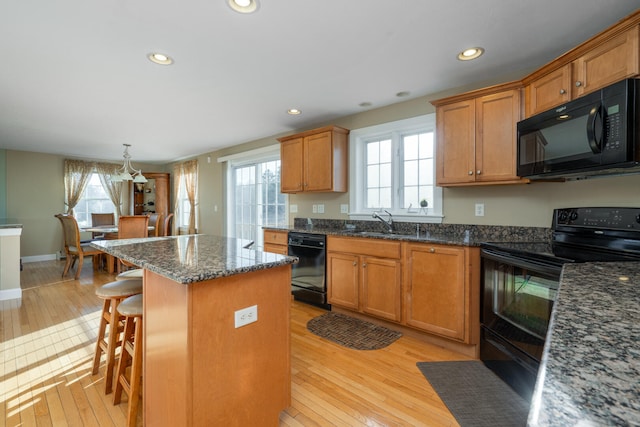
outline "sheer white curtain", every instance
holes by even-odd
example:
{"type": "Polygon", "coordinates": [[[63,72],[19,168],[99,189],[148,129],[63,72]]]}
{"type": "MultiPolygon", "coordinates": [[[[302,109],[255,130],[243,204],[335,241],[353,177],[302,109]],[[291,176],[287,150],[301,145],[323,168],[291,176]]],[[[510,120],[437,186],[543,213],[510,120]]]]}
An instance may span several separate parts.
{"type": "Polygon", "coordinates": [[[197,230],[197,215],[198,173],[198,160],[191,160],[186,162],[180,163],[174,166],[174,193],[176,196],[176,205],[174,211],[176,215],[176,224],[182,224],[187,223],[188,234],[195,234],[197,230]],[[184,209],[183,204],[184,200],[181,196],[183,188],[188,201],[189,209],[184,209]],[[188,216],[188,222],[185,221],[187,214],[188,216]]]}
{"type": "Polygon", "coordinates": [[[64,164],[65,203],[67,207],[67,214],[73,215],[73,208],[75,207],[82,196],[89,179],[94,169],[94,164],[95,163],[77,160],[65,159],[64,164]]]}
{"type": "Polygon", "coordinates": [[[116,209],[116,216],[119,217],[122,215],[122,194],[123,182],[112,182],[111,177],[117,173],[121,166],[117,164],[107,163],[95,163],[95,169],[99,176],[101,183],[107,194],[108,194],[116,209]]]}

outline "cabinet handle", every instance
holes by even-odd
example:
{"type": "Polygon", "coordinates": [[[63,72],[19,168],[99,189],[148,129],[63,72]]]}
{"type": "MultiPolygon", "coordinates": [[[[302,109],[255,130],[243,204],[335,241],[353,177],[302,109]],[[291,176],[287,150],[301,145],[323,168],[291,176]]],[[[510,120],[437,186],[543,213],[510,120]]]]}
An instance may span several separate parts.
{"type": "Polygon", "coordinates": [[[481,170],[477,170],[476,173],[478,175],[482,174],[481,173],[481,170]]]}
{"type": "Polygon", "coordinates": [[[471,170],[469,170],[468,173],[468,175],[473,175],[473,171],[471,170]]]}
{"type": "Polygon", "coordinates": [[[367,264],[365,263],[363,263],[363,268],[366,268],[367,266],[367,264]]]}
{"type": "Polygon", "coordinates": [[[565,89],[560,89],[559,93],[562,95],[566,94],[567,93],[565,89]]]}
{"type": "Polygon", "coordinates": [[[436,249],[435,251],[435,247],[434,249],[433,247],[429,249],[430,254],[431,253],[435,253],[436,249]]]}
{"type": "Polygon", "coordinates": [[[357,266],[357,262],[354,261],[353,264],[354,267],[357,266]]]}
{"type": "Polygon", "coordinates": [[[575,86],[578,87],[582,86],[582,82],[580,81],[576,81],[575,86]]]}

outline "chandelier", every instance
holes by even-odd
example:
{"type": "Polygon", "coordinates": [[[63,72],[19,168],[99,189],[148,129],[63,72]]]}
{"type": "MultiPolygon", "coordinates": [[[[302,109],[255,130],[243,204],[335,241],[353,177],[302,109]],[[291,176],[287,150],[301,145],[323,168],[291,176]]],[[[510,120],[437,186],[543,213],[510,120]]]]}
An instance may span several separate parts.
{"type": "Polygon", "coordinates": [[[132,166],[130,161],[131,157],[128,151],[130,144],[123,144],[124,148],[125,147],[123,156],[124,158],[124,163],[122,167],[111,177],[111,182],[133,181],[135,183],[146,183],[147,179],[143,175],[141,171],[136,169],[132,166]]]}

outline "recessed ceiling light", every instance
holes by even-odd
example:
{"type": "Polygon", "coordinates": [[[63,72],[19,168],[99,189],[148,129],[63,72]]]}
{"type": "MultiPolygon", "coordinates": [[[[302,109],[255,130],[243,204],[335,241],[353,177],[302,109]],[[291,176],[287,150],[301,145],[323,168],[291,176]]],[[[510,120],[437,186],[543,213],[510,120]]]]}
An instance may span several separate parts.
{"type": "Polygon", "coordinates": [[[479,57],[484,53],[484,49],[480,47],[473,47],[475,48],[470,48],[463,51],[458,54],[457,58],[460,60],[464,61],[471,60],[475,59],[479,57]]]}
{"type": "Polygon", "coordinates": [[[399,97],[404,97],[409,96],[410,92],[408,91],[403,91],[396,93],[396,96],[399,97]]]}
{"type": "Polygon", "coordinates": [[[301,110],[293,108],[287,110],[287,114],[292,115],[300,115],[302,113],[301,110]]]}
{"type": "Polygon", "coordinates": [[[365,108],[363,107],[368,107],[372,106],[372,103],[370,102],[361,102],[359,105],[359,106],[365,108]]]}
{"type": "Polygon", "coordinates": [[[255,12],[258,8],[257,0],[228,0],[228,5],[235,11],[241,13],[246,13],[246,14],[255,12]]]}
{"type": "Polygon", "coordinates": [[[173,63],[173,59],[170,57],[164,54],[158,53],[151,53],[148,55],[148,59],[153,62],[160,65],[170,65],[173,63]]]}

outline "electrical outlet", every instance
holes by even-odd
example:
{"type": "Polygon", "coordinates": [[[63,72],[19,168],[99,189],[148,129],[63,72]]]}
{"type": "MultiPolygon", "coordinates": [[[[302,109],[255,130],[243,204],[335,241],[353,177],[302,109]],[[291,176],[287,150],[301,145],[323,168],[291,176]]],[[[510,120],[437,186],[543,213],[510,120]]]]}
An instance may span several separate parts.
{"type": "Polygon", "coordinates": [[[485,207],[484,203],[476,203],[475,206],[475,216],[484,216],[485,207]]]}
{"type": "Polygon", "coordinates": [[[298,208],[297,204],[291,204],[289,205],[290,209],[290,213],[296,213],[298,212],[298,208]]]}
{"type": "Polygon", "coordinates": [[[341,204],[340,207],[340,212],[344,214],[347,214],[348,212],[348,204],[341,204]]]}
{"type": "Polygon", "coordinates": [[[312,205],[312,213],[318,213],[318,205],[314,205],[316,204],[312,205]]]}
{"type": "Polygon", "coordinates": [[[317,205],[317,213],[323,214],[324,212],[324,204],[321,204],[317,205]]]}
{"type": "Polygon", "coordinates": [[[258,319],[258,309],[257,304],[240,310],[235,311],[235,329],[257,321],[258,319]]]}

